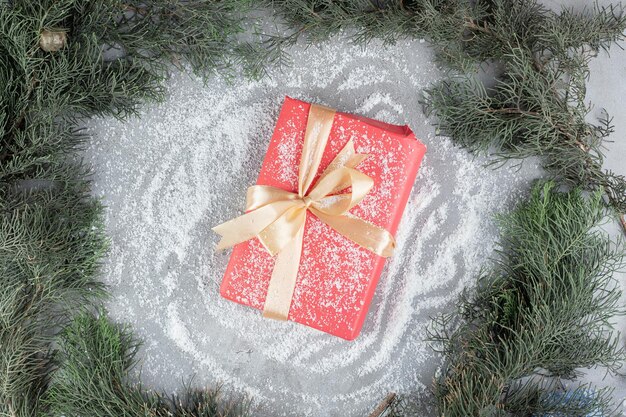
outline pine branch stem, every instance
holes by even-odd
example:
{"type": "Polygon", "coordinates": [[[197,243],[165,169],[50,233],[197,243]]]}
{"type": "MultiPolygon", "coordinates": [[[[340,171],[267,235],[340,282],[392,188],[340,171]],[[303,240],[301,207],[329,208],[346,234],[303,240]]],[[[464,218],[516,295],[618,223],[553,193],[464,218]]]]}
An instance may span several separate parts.
{"type": "Polygon", "coordinates": [[[466,17],[465,20],[465,24],[464,22],[465,27],[469,29],[478,31],[487,34],[493,34],[493,31],[488,27],[486,23],[485,22],[482,26],[478,24],[470,17],[466,17]]]}
{"type": "Polygon", "coordinates": [[[396,394],[392,392],[387,395],[377,406],[368,417],[379,417],[393,404],[396,399],[396,394]]]}
{"type": "Polygon", "coordinates": [[[490,113],[495,113],[514,114],[518,114],[527,116],[532,117],[538,117],[542,116],[537,112],[529,111],[522,110],[518,108],[500,108],[496,109],[488,109],[484,110],[485,112],[490,113]]]}
{"type": "Polygon", "coordinates": [[[147,9],[142,7],[137,7],[126,4],[123,4],[122,7],[124,11],[131,11],[135,13],[140,15],[144,15],[147,13],[147,9]]]}

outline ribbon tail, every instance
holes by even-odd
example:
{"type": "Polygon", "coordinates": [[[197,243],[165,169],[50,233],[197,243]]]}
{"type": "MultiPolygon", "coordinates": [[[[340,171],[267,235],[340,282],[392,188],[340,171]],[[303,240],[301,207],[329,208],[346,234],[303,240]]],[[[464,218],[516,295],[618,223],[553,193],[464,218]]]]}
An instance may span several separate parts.
{"type": "Polygon", "coordinates": [[[288,245],[284,247],[278,255],[273,269],[263,310],[263,317],[279,320],[287,320],[296,283],[300,262],[303,243],[304,227],[303,222],[296,236],[288,245]]]}
{"type": "Polygon", "coordinates": [[[265,229],[282,216],[288,210],[295,204],[291,201],[280,201],[262,207],[214,227],[212,230],[222,237],[215,250],[219,250],[228,248],[258,236],[265,229]]]}
{"type": "Polygon", "coordinates": [[[260,232],[258,238],[269,253],[273,256],[281,252],[283,248],[290,244],[296,237],[298,232],[302,227],[306,219],[306,211],[305,207],[295,206],[285,212],[275,221],[260,232]]]}
{"type": "Polygon", "coordinates": [[[310,209],[315,216],[342,235],[363,247],[382,257],[390,257],[396,245],[394,237],[386,230],[359,218],[348,215],[335,216],[326,214],[312,207],[310,209]]]}

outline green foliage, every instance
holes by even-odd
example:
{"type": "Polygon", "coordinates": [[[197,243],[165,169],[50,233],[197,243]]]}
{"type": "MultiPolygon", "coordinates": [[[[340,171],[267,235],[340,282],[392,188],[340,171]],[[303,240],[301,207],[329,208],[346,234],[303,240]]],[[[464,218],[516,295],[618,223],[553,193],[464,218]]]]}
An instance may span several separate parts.
{"type": "MultiPolygon", "coordinates": [[[[252,70],[258,67],[259,50],[235,39],[244,30],[244,15],[249,9],[251,0],[203,0],[184,2],[166,0],[142,1],[94,0],[13,0],[0,4],[0,347],[0,414],[10,416],[35,416],[47,412],[40,400],[48,385],[51,373],[58,364],[52,344],[57,333],[77,310],[93,304],[105,294],[102,286],[95,278],[99,261],[106,248],[99,205],[89,197],[88,170],[78,161],[77,152],[86,137],[76,128],[81,117],[104,114],[125,117],[134,113],[137,105],[146,100],[162,99],[167,70],[181,58],[196,72],[252,70]],[[43,30],[66,32],[66,42],[58,51],[48,52],[39,46],[43,30]]],[[[208,406],[215,403],[213,394],[197,394],[192,398],[201,407],[204,398],[208,406]]]]}
{"type": "Polygon", "coordinates": [[[590,60],[601,51],[607,51],[612,43],[622,40],[626,25],[626,17],[620,7],[600,7],[596,4],[580,13],[567,8],[558,13],[549,10],[534,0],[379,0],[375,1],[355,0],[332,1],[326,0],[272,0],[272,4],[280,15],[295,29],[291,35],[271,42],[273,47],[280,47],[282,42],[291,43],[304,34],[311,42],[325,39],[345,29],[359,42],[365,42],[378,37],[390,43],[404,37],[427,39],[433,44],[440,62],[452,70],[444,81],[425,92],[425,108],[437,115],[440,133],[451,137],[457,143],[477,152],[493,152],[496,161],[540,156],[548,172],[565,184],[589,190],[603,189],[610,204],[621,213],[626,212],[626,178],[603,170],[603,143],[612,130],[608,116],[596,124],[587,123],[586,117],[590,111],[584,100],[590,60]],[[488,65],[497,69],[495,79],[480,81],[486,77],[477,77],[478,70],[488,65]]]}
{"type": "Polygon", "coordinates": [[[430,89],[426,94],[427,106],[437,114],[441,133],[452,137],[456,142],[474,151],[495,153],[497,159],[524,158],[531,156],[541,156],[547,171],[566,184],[590,190],[603,189],[610,204],[620,212],[626,211],[626,179],[603,170],[603,145],[612,130],[608,116],[601,119],[599,125],[586,122],[590,109],[585,102],[586,84],[589,74],[589,61],[602,50],[607,50],[613,42],[622,39],[626,24],[626,17],[621,9],[596,7],[594,12],[577,13],[567,9],[557,15],[532,1],[514,2],[500,0],[492,2],[487,14],[478,18],[474,23],[479,29],[472,29],[472,36],[463,41],[463,50],[456,55],[446,57],[452,64],[460,68],[487,63],[496,63],[500,70],[492,85],[488,87],[471,74],[451,78],[430,89]]]}
{"type": "Polygon", "coordinates": [[[612,129],[608,119],[595,126],[584,121],[590,110],[583,102],[590,58],[621,38],[626,22],[621,9],[594,7],[593,12],[550,12],[533,0],[276,0],[269,2],[294,30],[291,35],[270,37],[264,48],[241,40],[253,0],[128,1],[116,0],[0,0],[0,347],[0,414],[10,416],[38,416],[50,413],[68,416],[231,416],[247,414],[246,401],[229,404],[215,391],[188,390],[180,397],[168,398],[131,383],[137,345],[129,330],[112,326],[103,314],[98,317],[83,312],[106,294],[95,278],[99,260],[106,249],[100,207],[89,195],[88,169],[79,162],[78,149],[87,138],[76,128],[82,117],[97,115],[132,116],[140,102],[164,98],[163,82],[172,66],[186,65],[197,73],[245,71],[248,75],[262,74],[264,65],[281,59],[281,49],[305,34],[310,41],[319,41],[348,28],[359,43],[378,37],[389,43],[403,37],[428,38],[435,46],[439,60],[456,72],[427,92],[427,106],[437,113],[441,131],[478,153],[494,150],[499,158],[543,157],[548,171],[567,184],[597,191],[588,200],[577,191],[560,195],[551,186],[534,192],[530,202],[501,220],[504,238],[499,264],[461,304],[461,313],[442,319],[438,340],[442,342],[449,361],[435,387],[442,416],[556,413],[579,415],[598,408],[609,412],[608,392],[582,386],[566,401],[558,394],[558,379],[575,377],[577,368],[601,365],[615,371],[623,355],[609,326],[619,295],[610,274],[622,265],[622,250],[594,229],[603,216],[602,195],[619,211],[626,211],[624,178],[602,170],[601,144],[612,129]],[[39,46],[43,30],[65,32],[66,40],[57,52],[47,52],[39,46]],[[481,83],[474,72],[486,63],[497,67],[496,79],[490,84],[481,83]],[[53,344],[62,328],[59,356],[53,344]]]}
{"type": "Polygon", "coordinates": [[[593,390],[582,384],[569,397],[574,398],[586,397],[587,401],[565,401],[557,394],[562,380],[578,377],[580,368],[605,367],[611,372],[617,372],[626,353],[619,343],[619,336],[612,328],[612,317],[621,313],[619,284],[611,277],[613,273],[624,266],[624,248],[621,242],[613,242],[598,228],[606,214],[600,190],[587,198],[578,190],[565,193],[556,191],[553,183],[535,187],[529,201],[521,205],[510,214],[499,217],[502,240],[494,268],[482,276],[476,288],[467,292],[461,300],[458,312],[439,317],[433,336],[446,356],[446,365],[433,386],[441,415],[455,416],[508,415],[507,413],[573,415],[583,415],[600,410],[603,415],[613,415],[609,390],[593,390]]]}
{"type": "Polygon", "coordinates": [[[464,16],[469,16],[472,9],[467,1],[461,0],[413,0],[397,1],[343,0],[339,1],[325,0],[267,0],[294,31],[293,36],[303,35],[311,42],[325,40],[343,30],[347,29],[354,32],[353,38],[358,42],[365,42],[375,39],[380,39],[391,44],[402,37],[427,37],[436,40],[457,39],[462,29],[456,25],[464,16]]]}
{"type": "Polygon", "coordinates": [[[86,312],[77,316],[74,320],[63,332],[60,343],[62,368],[56,372],[46,398],[53,414],[71,417],[125,416],[132,417],[144,416],[151,417],[236,417],[249,415],[247,401],[227,402],[221,397],[219,389],[209,390],[189,390],[182,397],[174,396],[169,398],[155,392],[143,390],[140,385],[129,383],[129,375],[136,363],[135,357],[138,346],[129,329],[117,327],[108,321],[103,312],[97,317],[86,312]]]}
{"type": "Polygon", "coordinates": [[[100,220],[100,206],[84,197],[84,184],[61,184],[41,190],[20,188],[18,184],[2,186],[0,201],[0,295],[0,399],[0,412],[10,416],[35,415],[38,407],[38,398],[45,389],[53,363],[50,344],[56,328],[66,322],[69,311],[86,303],[103,294],[102,286],[94,278],[98,263],[105,249],[105,240],[100,220]]]}

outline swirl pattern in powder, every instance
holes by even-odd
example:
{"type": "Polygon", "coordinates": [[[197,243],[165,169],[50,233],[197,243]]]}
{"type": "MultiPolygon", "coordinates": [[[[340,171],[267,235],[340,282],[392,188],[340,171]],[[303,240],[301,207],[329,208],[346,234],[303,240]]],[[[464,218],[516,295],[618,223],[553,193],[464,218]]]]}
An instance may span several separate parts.
{"type": "Polygon", "coordinates": [[[226,390],[253,395],[260,415],[364,415],[389,391],[411,394],[416,403],[427,402],[427,388],[440,361],[424,340],[431,316],[452,309],[454,298],[487,262],[496,236],[491,216],[515,201],[516,190],[525,188],[529,176],[507,169],[492,171],[445,139],[435,138],[433,125],[420,111],[418,92],[438,77],[427,48],[418,42],[399,44],[388,50],[375,43],[364,49],[338,43],[293,50],[294,66],[260,81],[212,79],[206,86],[201,80],[178,74],[169,81],[169,98],[164,104],[148,107],[138,119],[123,123],[110,119],[95,120],[88,126],[95,137],[86,153],[95,169],[95,192],[102,196],[107,209],[107,229],[113,244],[102,274],[114,296],[109,305],[115,320],[130,323],[145,341],[141,377],[146,386],[172,391],[195,374],[194,384],[224,383],[226,390]],[[397,235],[398,249],[382,276],[361,336],[350,343],[299,325],[262,319],[259,312],[221,299],[217,290],[230,253],[213,253],[217,238],[209,229],[241,212],[247,186],[254,183],[284,94],[392,123],[409,124],[429,148],[397,235]]]}

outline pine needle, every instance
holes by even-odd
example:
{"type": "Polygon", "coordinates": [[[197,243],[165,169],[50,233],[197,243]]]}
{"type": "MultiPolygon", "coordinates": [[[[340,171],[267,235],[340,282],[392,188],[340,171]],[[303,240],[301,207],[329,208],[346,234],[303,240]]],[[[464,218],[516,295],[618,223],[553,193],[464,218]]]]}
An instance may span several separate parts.
{"type": "Polygon", "coordinates": [[[139,345],[128,328],[118,327],[111,323],[102,311],[98,316],[87,313],[79,314],[62,334],[60,343],[62,368],[54,374],[51,386],[45,398],[50,407],[52,414],[70,417],[124,416],[169,417],[243,417],[249,415],[249,402],[245,400],[230,401],[221,395],[219,388],[208,390],[199,390],[187,389],[182,396],[166,396],[156,392],[143,389],[141,385],[132,383],[130,374],[136,364],[135,358],[139,345]]]}
{"type": "Polygon", "coordinates": [[[612,278],[614,272],[624,267],[624,243],[611,241],[598,227],[606,216],[601,190],[586,198],[578,189],[567,193],[558,192],[552,182],[535,186],[529,201],[522,204],[510,214],[499,217],[502,240],[495,267],[480,277],[478,285],[464,294],[459,303],[458,312],[438,317],[431,336],[446,357],[445,367],[434,383],[434,392],[441,415],[449,416],[506,415],[520,413],[524,415],[612,415],[615,408],[610,399],[611,390],[598,389],[582,384],[565,395],[563,380],[576,380],[582,368],[603,367],[614,374],[620,369],[626,354],[613,327],[614,316],[625,314],[620,302],[621,292],[618,282],[612,278]]]}

